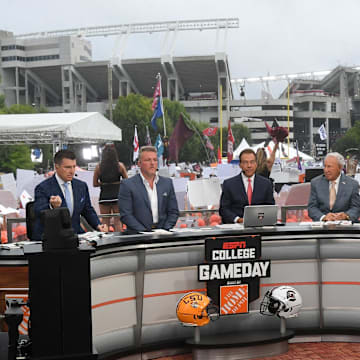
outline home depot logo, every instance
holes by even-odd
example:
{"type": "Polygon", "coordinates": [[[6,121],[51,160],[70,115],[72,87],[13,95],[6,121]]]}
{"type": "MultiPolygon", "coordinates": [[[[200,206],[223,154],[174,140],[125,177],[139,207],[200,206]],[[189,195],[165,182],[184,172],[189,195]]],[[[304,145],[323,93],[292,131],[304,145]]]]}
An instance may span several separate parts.
{"type": "Polygon", "coordinates": [[[240,284],[242,285],[220,286],[220,314],[223,315],[239,314],[244,313],[248,313],[248,284],[240,284]]]}

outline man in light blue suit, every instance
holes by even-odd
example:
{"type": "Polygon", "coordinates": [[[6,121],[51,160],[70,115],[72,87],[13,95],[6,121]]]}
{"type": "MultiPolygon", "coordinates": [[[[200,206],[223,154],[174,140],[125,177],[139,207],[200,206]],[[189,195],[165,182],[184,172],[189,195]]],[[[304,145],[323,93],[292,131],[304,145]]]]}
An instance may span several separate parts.
{"type": "Polygon", "coordinates": [[[359,186],[358,182],[342,173],[342,169],[345,162],[341,154],[334,152],[327,155],[324,161],[324,174],[314,178],[311,182],[311,191],[308,206],[308,212],[313,221],[325,221],[350,220],[357,223],[360,214],[360,207],[359,186]]]}
{"type": "Polygon", "coordinates": [[[80,215],[84,216],[88,223],[95,229],[102,231],[107,231],[107,226],[101,225],[96,213],[91,204],[87,184],[74,178],[76,166],[76,160],[75,155],[72,151],[66,150],[60,150],[55,154],[54,159],[56,174],[40,183],[35,189],[35,197],[34,210],[36,218],[34,226],[32,240],[41,240],[43,231],[43,226],[40,219],[41,211],[61,207],[67,207],[70,213],[73,227],[75,233],[83,233],[80,223],[80,215]]]}
{"type": "Polygon", "coordinates": [[[169,230],[175,225],[179,215],[178,206],[172,181],[171,179],[156,175],[158,165],[156,148],[152,146],[143,146],[140,151],[138,164],[140,168],[140,173],[128,179],[123,180],[120,186],[119,197],[118,201],[121,220],[127,227],[129,233],[134,232],[150,231],[153,229],[162,229],[169,230]]]}

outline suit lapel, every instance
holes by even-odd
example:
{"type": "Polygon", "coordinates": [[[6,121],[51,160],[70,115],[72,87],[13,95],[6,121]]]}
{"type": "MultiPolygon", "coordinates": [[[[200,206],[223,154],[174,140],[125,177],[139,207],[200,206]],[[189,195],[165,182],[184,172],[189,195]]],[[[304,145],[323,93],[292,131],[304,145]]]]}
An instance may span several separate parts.
{"type": "Polygon", "coordinates": [[[247,205],[248,203],[248,199],[247,194],[245,189],[245,185],[243,181],[242,173],[239,174],[240,189],[243,198],[246,199],[247,205]]]}
{"type": "Polygon", "coordinates": [[[138,187],[141,193],[142,193],[142,197],[145,199],[145,203],[150,210],[151,213],[151,206],[148,194],[145,186],[139,173],[137,176],[137,181],[139,186],[138,187]]]}
{"type": "Polygon", "coordinates": [[[330,212],[329,195],[329,182],[323,174],[323,176],[321,184],[321,188],[320,190],[323,196],[323,198],[330,212]]]}
{"type": "Polygon", "coordinates": [[[55,176],[54,174],[52,178],[53,184],[52,184],[54,188],[56,190],[54,194],[60,196],[62,200],[62,206],[66,206],[66,203],[64,195],[62,190],[55,176]]]}
{"type": "Polygon", "coordinates": [[[158,206],[158,214],[162,213],[161,212],[162,203],[162,199],[163,195],[162,197],[161,184],[161,178],[159,178],[159,180],[157,184],[156,185],[157,192],[158,206]]]}
{"type": "Polygon", "coordinates": [[[73,216],[78,207],[77,208],[77,204],[80,204],[80,198],[79,200],[80,195],[81,195],[79,191],[77,191],[77,184],[73,181],[71,181],[72,188],[73,194],[73,216]]]}
{"type": "Polygon", "coordinates": [[[333,208],[335,208],[336,204],[338,204],[344,196],[346,193],[346,188],[347,190],[346,184],[347,186],[346,178],[342,173],[339,180],[339,184],[337,193],[335,202],[333,208]]]}

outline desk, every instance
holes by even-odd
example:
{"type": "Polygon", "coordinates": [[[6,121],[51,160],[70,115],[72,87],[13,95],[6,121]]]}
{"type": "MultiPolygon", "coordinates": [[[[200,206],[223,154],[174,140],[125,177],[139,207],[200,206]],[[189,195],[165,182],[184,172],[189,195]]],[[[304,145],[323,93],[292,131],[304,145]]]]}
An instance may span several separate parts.
{"type": "MultiPolygon", "coordinates": [[[[100,355],[130,351],[163,343],[182,343],[193,336],[192,329],[181,326],[175,315],[176,301],[185,293],[192,290],[202,291],[206,285],[197,281],[197,264],[203,262],[205,237],[247,234],[262,234],[262,258],[272,260],[271,277],[261,280],[260,291],[260,298],[252,303],[248,314],[224,317],[201,329],[201,334],[207,335],[235,331],[279,329],[280,321],[277,317],[267,317],[259,314],[259,303],[264,293],[273,286],[288,284],[297,288],[301,293],[303,300],[303,308],[299,317],[287,320],[287,326],[299,333],[307,332],[314,333],[334,331],[339,334],[347,334],[349,329],[360,335],[360,283],[359,279],[360,267],[360,238],[359,227],[353,226],[330,229],[312,229],[310,225],[290,224],[286,226],[263,229],[226,230],[215,228],[211,230],[177,233],[173,235],[147,235],[115,236],[99,241],[96,252],[91,257],[93,338],[95,347],[100,355]]],[[[23,266],[27,262],[19,249],[16,254],[11,251],[0,250],[0,279],[8,266],[23,266]]]]}

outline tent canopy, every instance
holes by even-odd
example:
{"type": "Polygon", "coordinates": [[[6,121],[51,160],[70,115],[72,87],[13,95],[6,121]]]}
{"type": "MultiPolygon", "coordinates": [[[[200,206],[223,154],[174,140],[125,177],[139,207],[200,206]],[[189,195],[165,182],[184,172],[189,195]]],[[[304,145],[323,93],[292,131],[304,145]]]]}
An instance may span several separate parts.
{"type": "Polygon", "coordinates": [[[120,128],[115,125],[101,114],[96,112],[80,112],[78,113],[49,113],[0,115],[0,144],[20,144],[18,143],[37,144],[72,143],[118,141],[122,141],[122,132],[120,128]]]}

